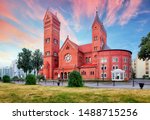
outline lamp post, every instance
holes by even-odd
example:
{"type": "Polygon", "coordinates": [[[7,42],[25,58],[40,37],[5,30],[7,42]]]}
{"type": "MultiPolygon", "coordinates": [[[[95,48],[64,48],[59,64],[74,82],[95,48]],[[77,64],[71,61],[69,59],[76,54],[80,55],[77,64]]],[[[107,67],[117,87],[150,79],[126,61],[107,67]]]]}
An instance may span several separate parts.
{"type": "Polygon", "coordinates": [[[104,81],[104,62],[102,65],[103,70],[102,68],[103,72],[103,83],[104,81]]]}
{"type": "Polygon", "coordinates": [[[63,76],[61,77],[63,78],[62,80],[62,84],[63,86],[64,74],[64,68],[62,68],[63,72],[63,76]]]}

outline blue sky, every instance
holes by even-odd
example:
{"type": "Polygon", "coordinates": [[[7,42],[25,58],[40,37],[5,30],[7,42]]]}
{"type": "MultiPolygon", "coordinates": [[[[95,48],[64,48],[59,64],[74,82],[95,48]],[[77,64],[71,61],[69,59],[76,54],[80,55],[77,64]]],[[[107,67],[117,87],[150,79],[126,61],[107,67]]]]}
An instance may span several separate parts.
{"type": "Polygon", "coordinates": [[[44,15],[47,9],[51,10],[55,14],[56,12],[61,24],[61,32],[60,36],[61,40],[61,46],[69,34],[70,39],[78,44],[85,44],[91,42],[91,27],[95,16],[96,8],[98,10],[101,21],[102,21],[107,32],[107,42],[110,48],[115,49],[125,49],[129,50],[133,52],[132,58],[135,58],[139,49],[138,46],[142,37],[147,35],[150,30],[150,0],[6,0],[1,0],[0,9],[0,66],[5,66],[11,64],[12,60],[17,59],[18,52],[24,47],[28,48],[32,50],[39,49],[43,52],[43,21],[44,15]]]}

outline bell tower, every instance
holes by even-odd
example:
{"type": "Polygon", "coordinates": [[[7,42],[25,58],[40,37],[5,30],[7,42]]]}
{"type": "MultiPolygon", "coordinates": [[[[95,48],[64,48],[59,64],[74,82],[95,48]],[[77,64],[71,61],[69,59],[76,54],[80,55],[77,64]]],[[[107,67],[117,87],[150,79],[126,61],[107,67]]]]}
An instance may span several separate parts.
{"type": "Polygon", "coordinates": [[[98,51],[103,50],[104,46],[105,46],[107,41],[106,42],[107,37],[106,32],[104,28],[103,24],[100,20],[98,15],[98,11],[96,11],[96,15],[94,21],[92,25],[92,51],[94,52],[98,51]]]}
{"type": "Polygon", "coordinates": [[[60,23],[57,17],[57,15],[55,15],[51,12],[48,10],[47,10],[43,21],[44,25],[44,62],[43,73],[47,80],[48,79],[53,79],[54,75],[53,73],[55,68],[58,68],[58,63],[59,65],[58,60],[59,62],[58,55],[60,44],[60,23]]]}

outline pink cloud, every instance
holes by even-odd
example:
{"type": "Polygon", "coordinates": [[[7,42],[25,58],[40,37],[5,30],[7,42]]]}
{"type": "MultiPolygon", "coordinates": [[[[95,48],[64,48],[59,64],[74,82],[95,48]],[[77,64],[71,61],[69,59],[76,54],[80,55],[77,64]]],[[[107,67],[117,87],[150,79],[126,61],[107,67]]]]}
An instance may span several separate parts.
{"type": "Polygon", "coordinates": [[[36,49],[38,45],[39,48],[41,48],[41,38],[35,39],[37,38],[34,38],[26,33],[23,32],[16,27],[5,21],[1,20],[0,23],[0,25],[3,29],[0,30],[0,33],[2,33],[0,37],[0,42],[11,44],[16,45],[21,48],[24,47],[30,48],[32,49],[36,49]]]}
{"type": "Polygon", "coordinates": [[[76,24],[75,23],[75,27],[79,29],[79,26],[81,26],[80,23],[81,18],[85,16],[89,17],[93,16],[94,18],[95,14],[96,8],[100,11],[100,15],[102,15],[104,11],[105,3],[106,5],[106,0],[93,0],[95,1],[91,0],[73,0],[72,2],[72,6],[74,19],[76,24]]]}
{"type": "Polygon", "coordinates": [[[105,20],[105,25],[109,26],[115,23],[117,19],[116,16],[117,16],[117,12],[121,9],[123,2],[123,0],[118,0],[112,1],[114,0],[108,0],[107,9],[107,14],[105,20]]]}
{"type": "Polygon", "coordinates": [[[125,24],[133,17],[134,17],[139,8],[142,1],[143,0],[130,0],[129,5],[127,7],[124,11],[119,20],[120,25],[124,25],[125,24]]]}
{"type": "Polygon", "coordinates": [[[4,0],[2,0],[0,6],[0,15],[5,17],[17,23],[19,23],[19,20],[15,17],[14,17],[11,9],[9,8],[14,8],[14,6],[9,4],[8,1],[4,0]],[[9,7],[8,8],[8,6],[9,6],[9,7]]]}

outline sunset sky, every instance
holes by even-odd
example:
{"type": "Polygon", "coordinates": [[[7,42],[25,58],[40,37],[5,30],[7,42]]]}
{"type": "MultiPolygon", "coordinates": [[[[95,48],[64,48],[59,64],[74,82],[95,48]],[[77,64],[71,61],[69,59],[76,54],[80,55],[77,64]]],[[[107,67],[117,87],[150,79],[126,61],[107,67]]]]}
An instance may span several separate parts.
{"type": "Polygon", "coordinates": [[[78,44],[85,44],[91,42],[91,26],[95,16],[96,7],[98,9],[100,18],[104,25],[107,32],[107,42],[110,48],[125,49],[129,50],[133,52],[132,58],[135,58],[139,49],[138,46],[142,37],[147,35],[150,30],[150,0],[0,0],[0,66],[9,66],[13,60],[17,59],[18,52],[24,47],[28,48],[32,50],[39,49],[43,52],[43,20],[45,12],[49,8],[53,13],[57,13],[57,15],[61,23],[61,32],[60,36],[61,40],[61,45],[65,40],[68,34],[70,39],[78,44]]]}

